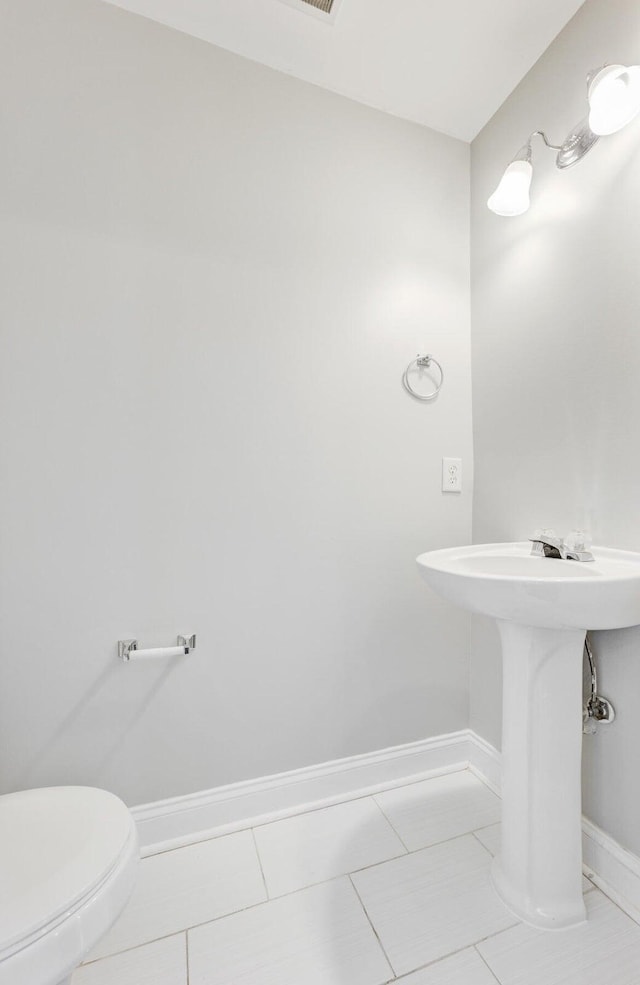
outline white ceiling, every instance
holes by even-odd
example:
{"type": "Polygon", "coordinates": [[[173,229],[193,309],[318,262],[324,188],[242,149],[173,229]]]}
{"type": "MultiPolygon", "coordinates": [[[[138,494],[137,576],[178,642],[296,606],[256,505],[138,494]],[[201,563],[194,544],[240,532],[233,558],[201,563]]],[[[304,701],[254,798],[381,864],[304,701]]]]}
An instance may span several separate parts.
{"type": "Polygon", "coordinates": [[[298,0],[106,0],[284,72],[366,104],[469,141],[479,132],[579,7],[584,0],[366,0],[341,0],[335,22],[297,8],[298,0]]]}

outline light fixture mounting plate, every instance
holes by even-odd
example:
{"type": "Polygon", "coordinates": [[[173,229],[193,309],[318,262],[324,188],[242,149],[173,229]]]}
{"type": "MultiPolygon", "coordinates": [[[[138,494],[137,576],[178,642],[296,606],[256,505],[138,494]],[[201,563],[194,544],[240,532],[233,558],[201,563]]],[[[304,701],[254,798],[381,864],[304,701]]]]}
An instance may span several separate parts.
{"type": "Polygon", "coordinates": [[[563,170],[572,167],[580,161],[598,141],[599,137],[590,130],[588,123],[588,118],[584,118],[569,134],[564,141],[557,155],[556,164],[559,169],[563,170]]]}

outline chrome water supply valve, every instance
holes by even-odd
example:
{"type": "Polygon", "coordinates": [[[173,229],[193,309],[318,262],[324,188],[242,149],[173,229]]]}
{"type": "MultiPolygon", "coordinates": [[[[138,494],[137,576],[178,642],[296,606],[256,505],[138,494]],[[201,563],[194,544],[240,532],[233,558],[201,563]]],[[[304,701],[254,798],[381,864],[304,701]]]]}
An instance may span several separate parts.
{"type": "Polygon", "coordinates": [[[590,640],[588,632],[585,639],[585,652],[589,663],[591,683],[591,691],[589,700],[583,708],[583,734],[595,734],[598,724],[608,724],[613,722],[615,718],[615,710],[610,701],[600,696],[598,692],[597,671],[590,640]]]}

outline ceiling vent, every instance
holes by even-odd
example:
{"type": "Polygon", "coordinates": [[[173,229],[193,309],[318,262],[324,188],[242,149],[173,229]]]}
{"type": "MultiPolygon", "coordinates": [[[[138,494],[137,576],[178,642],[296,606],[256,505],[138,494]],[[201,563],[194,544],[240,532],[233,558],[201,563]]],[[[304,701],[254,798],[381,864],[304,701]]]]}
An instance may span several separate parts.
{"type": "Polygon", "coordinates": [[[289,6],[302,12],[310,14],[322,20],[326,23],[333,23],[338,13],[339,8],[341,4],[341,0],[280,0],[289,6]]]}

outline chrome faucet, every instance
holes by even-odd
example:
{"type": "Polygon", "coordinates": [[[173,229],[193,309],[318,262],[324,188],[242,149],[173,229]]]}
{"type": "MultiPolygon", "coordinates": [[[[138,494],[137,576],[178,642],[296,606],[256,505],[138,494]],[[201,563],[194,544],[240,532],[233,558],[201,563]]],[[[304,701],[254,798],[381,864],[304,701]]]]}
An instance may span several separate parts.
{"type": "Polygon", "coordinates": [[[586,562],[595,561],[594,555],[588,549],[588,538],[582,530],[572,530],[563,543],[552,528],[536,531],[530,540],[532,544],[531,555],[541,557],[586,562]]]}

